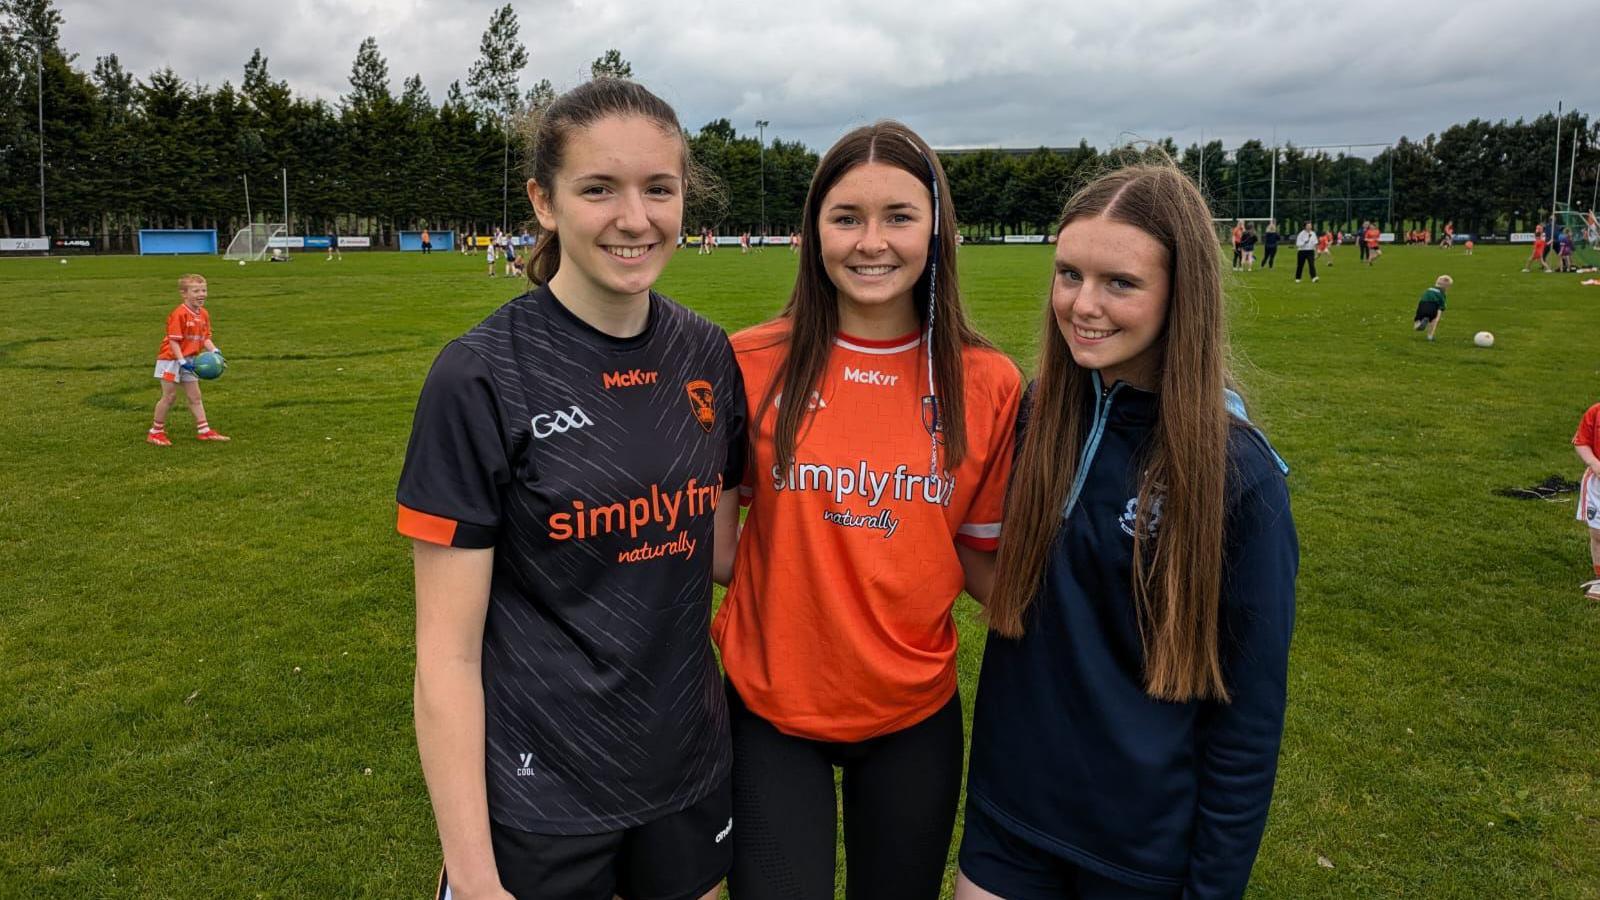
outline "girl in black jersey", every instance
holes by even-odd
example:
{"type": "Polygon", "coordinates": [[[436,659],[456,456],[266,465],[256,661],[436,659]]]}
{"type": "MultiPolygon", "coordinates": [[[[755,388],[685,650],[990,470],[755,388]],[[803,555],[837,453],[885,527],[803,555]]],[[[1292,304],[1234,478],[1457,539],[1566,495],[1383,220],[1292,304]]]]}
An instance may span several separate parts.
{"type": "Polygon", "coordinates": [[[730,568],[738,503],[720,501],[744,470],[744,390],[727,338],[716,326],[650,289],[673,251],[692,174],[679,121],[666,103],[629,80],[597,78],[553,102],[536,128],[528,192],[542,230],[528,265],[535,289],[509,302],[441,352],[423,387],[398,492],[400,532],[414,538],[418,640],[415,709],[419,750],[444,852],[440,897],[693,900],[714,895],[731,862],[730,753],[726,705],[708,635],[712,561],[730,568]]]}

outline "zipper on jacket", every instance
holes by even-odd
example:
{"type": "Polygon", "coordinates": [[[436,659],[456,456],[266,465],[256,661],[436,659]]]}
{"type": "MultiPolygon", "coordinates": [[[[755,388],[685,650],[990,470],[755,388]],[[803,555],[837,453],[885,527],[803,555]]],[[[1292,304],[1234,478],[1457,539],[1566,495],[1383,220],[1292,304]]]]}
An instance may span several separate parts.
{"type": "Polygon", "coordinates": [[[1088,439],[1080,457],[1079,464],[1069,496],[1062,514],[1063,520],[1069,517],[1086,481],[1089,468],[1098,449],[1115,395],[1125,384],[1119,381],[1108,390],[1103,392],[1100,374],[1097,370],[1092,372],[1096,406],[1094,422],[1088,439]]]}

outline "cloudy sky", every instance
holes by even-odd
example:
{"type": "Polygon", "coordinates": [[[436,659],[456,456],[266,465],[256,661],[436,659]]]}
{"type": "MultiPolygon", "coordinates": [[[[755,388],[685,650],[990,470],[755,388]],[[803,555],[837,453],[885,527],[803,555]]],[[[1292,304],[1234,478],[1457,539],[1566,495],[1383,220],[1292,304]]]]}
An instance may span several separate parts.
{"type": "MultiPolygon", "coordinates": [[[[1083,138],[1101,149],[1131,134],[1190,143],[1204,135],[1232,145],[1251,136],[1309,146],[1414,139],[1470,118],[1531,118],[1555,107],[1557,100],[1600,114],[1594,17],[1569,4],[1559,16],[1530,11],[1553,7],[1496,0],[1355,2],[1141,0],[1137,4],[1096,0],[878,0],[867,4],[826,0],[758,0],[742,3],[525,0],[514,4],[530,59],[523,86],[545,76],[560,89],[581,81],[591,60],[614,46],[632,63],[636,77],[670,101],[690,130],[721,116],[748,132],[757,118],[771,121],[767,136],[802,140],[819,151],[852,126],[881,117],[900,117],[938,147],[1069,145],[1083,138]],[[1565,60],[1566,78],[1545,60],[1565,60]]],[[[272,73],[299,93],[335,100],[344,90],[356,48],[365,36],[375,36],[395,84],[417,72],[437,103],[455,78],[464,81],[497,0],[298,0],[226,4],[197,0],[60,0],[65,48],[90,69],[96,56],[114,52],[140,78],[165,65],[192,82],[237,82],[254,47],[262,48],[272,73]]]]}

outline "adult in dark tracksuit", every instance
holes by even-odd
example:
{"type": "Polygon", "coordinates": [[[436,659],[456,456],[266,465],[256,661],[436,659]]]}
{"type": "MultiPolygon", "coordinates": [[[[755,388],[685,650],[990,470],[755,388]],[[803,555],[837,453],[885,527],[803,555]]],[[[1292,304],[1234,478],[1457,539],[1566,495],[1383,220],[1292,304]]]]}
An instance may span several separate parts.
{"type": "MultiPolygon", "coordinates": [[[[1312,223],[1307,220],[1302,231],[1298,233],[1296,240],[1297,252],[1295,275],[1295,282],[1299,284],[1304,269],[1309,266],[1311,277],[1314,283],[1318,280],[1315,259],[1318,240],[1312,223]]],[[[1330,265],[1332,265],[1330,253],[1330,265]]]]}
{"type": "Polygon", "coordinates": [[[1207,235],[1205,205],[1189,179],[1169,166],[1146,166],[1104,175],[1067,204],[1058,241],[1048,323],[1035,384],[1019,418],[1019,442],[994,582],[971,581],[986,598],[991,625],[976,702],[957,900],[1156,897],[1233,898],[1243,895],[1266,822],[1283,724],[1298,548],[1281,464],[1263,436],[1226,401],[1220,265],[1207,235]]]}
{"type": "Polygon", "coordinates": [[[1365,233],[1371,224],[1364,220],[1356,233],[1356,238],[1355,242],[1358,248],[1359,257],[1360,261],[1366,262],[1369,254],[1368,246],[1365,240],[1365,233]]]}
{"type": "Polygon", "coordinates": [[[1269,223],[1263,236],[1264,252],[1262,263],[1263,268],[1274,268],[1275,258],[1278,246],[1281,240],[1281,236],[1278,230],[1277,223],[1274,221],[1269,223]]]}

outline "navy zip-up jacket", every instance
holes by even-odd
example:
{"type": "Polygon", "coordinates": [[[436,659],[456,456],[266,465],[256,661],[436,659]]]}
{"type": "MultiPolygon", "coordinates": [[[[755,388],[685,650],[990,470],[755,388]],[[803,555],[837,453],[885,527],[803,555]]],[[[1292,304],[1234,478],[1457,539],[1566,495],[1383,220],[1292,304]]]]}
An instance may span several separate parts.
{"type": "Polygon", "coordinates": [[[1029,608],[1022,639],[989,635],[977,694],[968,785],[969,800],[1026,843],[1126,884],[1197,898],[1239,897],[1246,887],[1267,818],[1284,718],[1298,548],[1281,464],[1259,431],[1236,418],[1229,437],[1221,617],[1223,674],[1232,702],[1166,702],[1153,699],[1144,692],[1143,655],[1131,590],[1132,543],[1139,484],[1137,465],[1157,419],[1158,397],[1121,382],[1103,393],[1098,375],[1090,398],[1095,416],[1038,596],[1029,608]]]}

